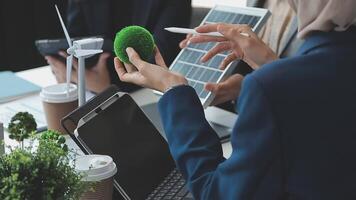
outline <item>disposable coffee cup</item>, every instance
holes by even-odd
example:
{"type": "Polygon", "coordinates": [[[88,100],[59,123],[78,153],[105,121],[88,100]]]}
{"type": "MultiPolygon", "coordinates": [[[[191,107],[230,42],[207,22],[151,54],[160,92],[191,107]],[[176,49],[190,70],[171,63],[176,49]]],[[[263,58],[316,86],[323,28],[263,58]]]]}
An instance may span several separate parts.
{"type": "Polygon", "coordinates": [[[93,189],[86,192],[81,196],[80,200],[112,200],[114,180],[113,177],[117,173],[117,169],[116,165],[113,160],[110,156],[100,155],[84,155],[86,156],[81,156],[76,159],[75,163],[75,167],[76,171],[84,175],[83,181],[88,182],[94,183],[93,185],[93,189]]]}
{"type": "Polygon", "coordinates": [[[53,85],[43,88],[40,94],[42,101],[45,114],[48,127],[48,129],[53,130],[59,131],[61,133],[65,133],[65,131],[60,124],[60,120],[72,111],[78,107],[78,91],[76,85],[72,84],[69,85],[69,89],[66,83],[59,84],[53,85]]]}

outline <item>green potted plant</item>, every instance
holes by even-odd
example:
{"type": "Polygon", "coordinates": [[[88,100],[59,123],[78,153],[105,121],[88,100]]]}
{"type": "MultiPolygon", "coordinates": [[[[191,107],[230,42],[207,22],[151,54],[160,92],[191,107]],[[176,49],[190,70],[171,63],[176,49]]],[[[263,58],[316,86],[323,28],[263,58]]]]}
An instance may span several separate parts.
{"type": "Polygon", "coordinates": [[[35,132],[37,128],[37,125],[33,115],[27,112],[20,112],[15,115],[12,118],[8,126],[9,138],[15,140],[19,142],[21,146],[22,149],[24,145],[23,141],[28,138],[29,138],[31,134],[35,132]]]}
{"type": "MultiPolygon", "coordinates": [[[[15,148],[8,154],[0,157],[0,200],[21,200],[25,199],[34,200],[52,200],[79,199],[82,194],[92,187],[82,180],[83,174],[76,172],[73,160],[76,159],[65,143],[65,139],[59,132],[49,130],[39,135],[30,134],[26,137],[30,138],[29,146],[24,147],[22,143],[21,148],[15,148]]],[[[21,134],[30,132],[21,128],[17,128],[21,134]]],[[[25,137],[16,135],[16,138],[23,141],[25,137]]],[[[21,124],[16,122],[15,124],[21,124]]]]}

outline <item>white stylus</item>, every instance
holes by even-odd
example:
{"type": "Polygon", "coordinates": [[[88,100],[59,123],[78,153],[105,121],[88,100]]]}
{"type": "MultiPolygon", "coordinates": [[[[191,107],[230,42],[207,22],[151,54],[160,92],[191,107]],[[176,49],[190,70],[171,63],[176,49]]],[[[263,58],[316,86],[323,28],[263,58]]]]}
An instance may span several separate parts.
{"type": "MultiPolygon", "coordinates": [[[[185,28],[171,27],[166,28],[164,29],[170,32],[177,33],[187,34],[198,35],[212,36],[217,37],[224,37],[221,33],[217,32],[201,33],[200,33],[193,29],[185,28]]],[[[246,37],[250,37],[250,35],[246,33],[240,33],[241,35],[246,37]]]]}

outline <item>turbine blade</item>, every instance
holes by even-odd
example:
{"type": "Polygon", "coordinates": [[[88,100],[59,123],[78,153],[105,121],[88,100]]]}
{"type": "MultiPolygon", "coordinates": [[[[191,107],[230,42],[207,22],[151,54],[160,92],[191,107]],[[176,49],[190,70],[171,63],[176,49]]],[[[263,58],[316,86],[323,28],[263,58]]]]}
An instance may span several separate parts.
{"type": "Polygon", "coordinates": [[[56,8],[57,14],[58,16],[63,30],[67,41],[68,42],[69,48],[72,47],[72,43],[69,35],[64,23],[59,10],[56,4],[55,6],[55,10],[56,8]]]}

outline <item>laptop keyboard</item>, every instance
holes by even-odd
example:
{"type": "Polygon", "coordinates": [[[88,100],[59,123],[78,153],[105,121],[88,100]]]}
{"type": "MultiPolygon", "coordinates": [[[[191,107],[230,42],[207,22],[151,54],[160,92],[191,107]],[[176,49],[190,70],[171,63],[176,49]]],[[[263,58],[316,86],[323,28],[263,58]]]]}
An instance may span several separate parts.
{"type": "Polygon", "coordinates": [[[174,169],[165,179],[147,198],[147,200],[194,200],[193,196],[189,192],[186,187],[185,181],[183,178],[181,173],[176,169],[174,169]]]}

